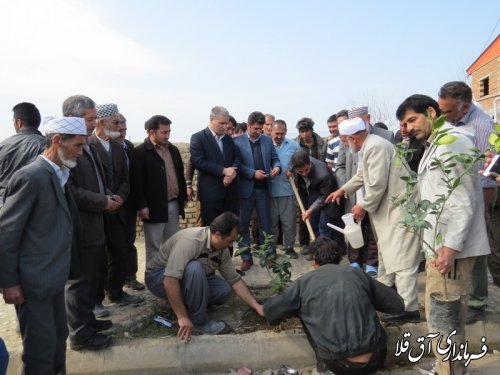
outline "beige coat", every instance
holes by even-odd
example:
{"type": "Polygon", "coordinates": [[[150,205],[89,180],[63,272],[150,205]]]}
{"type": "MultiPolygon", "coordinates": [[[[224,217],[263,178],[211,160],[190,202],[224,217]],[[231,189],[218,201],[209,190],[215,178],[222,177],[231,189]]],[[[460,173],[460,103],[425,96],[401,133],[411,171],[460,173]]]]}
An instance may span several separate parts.
{"type": "Polygon", "coordinates": [[[360,152],[362,155],[361,164],[357,172],[342,188],[350,195],[354,194],[359,188],[364,187],[365,193],[363,202],[358,204],[369,213],[377,241],[379,252],[383,258],[387,273],[393,273],[417,265],[421,259],[419,240],[417,236],[407,231],[398,224],[403,218],[401,210],[390,201],[390,197],[401,195],[405,188],[405,182],[399,177],[409,174],[404,166],[398,168],[395,164],[396,156],[394,145],[381,137],[373,135],[368,135],[360,152]]]}
{"type": "MultiPolygon", "coordinates": [[[[441,246],[446,246],[458,251],[456,259],[490,254],[490,248],[487,236],[484,214],[484,205],[482,187],[480,179],[476,174],[466,174],[461,178],[461,183],[454,191],[446,203],[439,221],[439,230],[443,237],[443,244],[434,244],[434,230],[424,230],[424,239],[437,250],[441,246]]],[[[431,164],[434,158],[441,159],[443,154],[448,158],[450,153],[456,154],[468,152],[474,145],[474,137],[465,130],[460,128],[452,128],[451,133],[457,137],[456,141],[449,145],[437,146],[433,144],[426,150],[419,164],[419,191],[421,199],[435,200],[437,194],[445,194],[447,189],[442,179],[444,175],[439,169],[431,164]]],[[[458,164],[453,170],[452,175],[456,176],[463,173],[463,168],[458,164]]],[[[435,227],[437,218],[429,214],[426,219],[435,227]]],[[[433,255],[429,251],[427,255],[433,255]]]]}

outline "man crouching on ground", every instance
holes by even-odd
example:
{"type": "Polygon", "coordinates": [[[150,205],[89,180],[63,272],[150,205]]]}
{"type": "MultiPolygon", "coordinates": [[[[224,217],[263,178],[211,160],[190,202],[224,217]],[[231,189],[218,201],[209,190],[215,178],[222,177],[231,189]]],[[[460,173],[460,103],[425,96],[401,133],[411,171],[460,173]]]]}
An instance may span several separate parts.
{"type": "Polygon", "coordinates": [[[209,227],[188,228],[178,232],[160,246],[160,251],[147,264],[145,276],[145,282],[148,289],[156,296],[160,298],[167,298],[177,318],[179,327],[178,336],[181,340],[189,341],[194,328],[198,331],[205,334],[219,334],[225,327],[225,322],[210,320],[207,313],[207,305],[222,304],[229,296],[232,288],[241,299],[263,316],[263,306],[257,302],[240,276],[234,268],[228,248],[238,236],[239,219],[234,213],[225,212],[213,220],[209,227]],[[215,275],[217,269],[223,278],[215,275]]]}
{"type": "Polygon", "coordinates": [[[289,317],[298,316],[301,320],[310,344],[315,352],[318,372],[331,371],[338,375],[345,374],[372,374],[383,365],[387,351],[387,335],[380,323],[376,310],[389,313],[400,313],[404,311],[404,300],[392,289],[375,280],[359,269],[346,265],[340,265],[341,255],[339,248],[335,242],[325,237],[320,237],[310,244],[309,250],[312,257],[312,264],[314,271],[309,272],[298,279],[281,295],[275,296],[267,300],[264,305],[265,318],[272,324],[277,324],[289,317]]]}

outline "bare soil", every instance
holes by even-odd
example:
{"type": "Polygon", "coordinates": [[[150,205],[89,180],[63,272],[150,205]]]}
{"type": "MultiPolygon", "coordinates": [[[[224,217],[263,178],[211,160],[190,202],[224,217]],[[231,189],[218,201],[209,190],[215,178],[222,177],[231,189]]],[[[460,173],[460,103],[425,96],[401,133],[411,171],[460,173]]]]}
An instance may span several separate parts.
{"type": "MultiPolygon", "coordinates": [[[[278,332],[285,330],[297,328],[301,328],[302,326],[298,318],[289,319],[276,326],[269,325],[266,320],[260,316],[237,296],[233,292],[229,299],[222,305],[209,307],[208,312],[211,319],[225,321],[226,327],[222,334],[234,333],[239,334],[248,333],[260,330],[278,332]]],[[[167,306],[163,306],[150,316],[140,329],[133,333],[133,337],[150,338],[155,338],[173,336],[177,333],[177,326],[170,328],[162,327],[152,320],[153,315],[158,314],[163,316],[173,321],[176,321],[173,311],[167,306]]],[[[269,288],[259,288],[250,290],[259,302],[263,302],[273,294],[269,288]]]]}

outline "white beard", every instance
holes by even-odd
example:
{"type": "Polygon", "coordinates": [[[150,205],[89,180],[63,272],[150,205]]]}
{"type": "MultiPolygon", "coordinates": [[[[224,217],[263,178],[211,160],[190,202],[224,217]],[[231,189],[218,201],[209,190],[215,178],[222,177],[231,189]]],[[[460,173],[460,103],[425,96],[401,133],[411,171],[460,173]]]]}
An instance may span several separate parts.
{"type": "Polygon", "coordinates": [[[113,131],[105,128],[104,131],[106,135],[112,139],[114,139],[120,136],[120,133],[117,131],[113,131]]]}
{"type": "Polygon", "coordinates": [[[348,142],[349,146],[349,149],[352,155],[353,153],[353,155],[356,154],[359,150],[360,149],[356,149],[354,145],[350,142],[348,142]]]}
{"type": "Polygon", "coordinates": [[[57,152],[58,154],[58,156],[64,166],[71,169],[76,167],[77,163],[76,160],[74,160],[66,159],[63,152],[61,148],[58,148],[57,152]]]}

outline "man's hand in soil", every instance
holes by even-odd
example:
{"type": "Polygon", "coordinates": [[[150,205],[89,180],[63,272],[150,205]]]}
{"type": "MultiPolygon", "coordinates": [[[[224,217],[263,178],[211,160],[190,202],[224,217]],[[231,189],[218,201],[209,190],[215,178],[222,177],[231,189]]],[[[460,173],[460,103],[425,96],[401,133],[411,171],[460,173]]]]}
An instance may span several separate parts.
{"type": "Polygon", "coordinates": [[[263,317],[265,316],[264,314],[264,310],[263,305],[259,304],[259,305],[255,307],[255,309],[258,314],[259,315],[263,317]]]}

